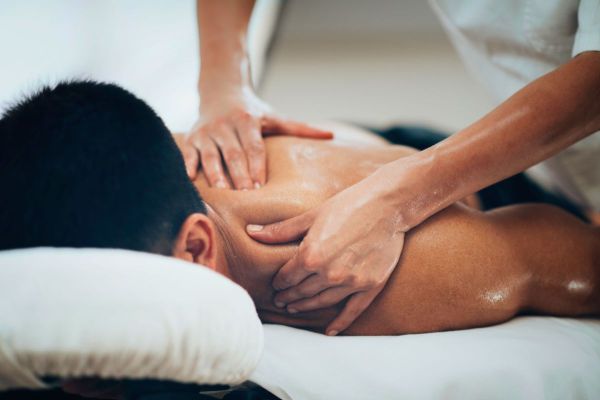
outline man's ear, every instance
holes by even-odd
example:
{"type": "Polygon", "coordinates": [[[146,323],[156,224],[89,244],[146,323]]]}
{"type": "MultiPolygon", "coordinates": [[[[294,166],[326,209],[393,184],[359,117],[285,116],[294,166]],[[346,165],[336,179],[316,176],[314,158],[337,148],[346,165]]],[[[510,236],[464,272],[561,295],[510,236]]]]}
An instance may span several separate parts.
{"type": "Polygon", "coordinates": [[[181,227],[173,249],[173,256],[177,258],[196,263],[201,264],[214,270],[217,270],[217,255],[218,249],[217,247],[215,226],[208,216],[200,213],[194,213],[187,217],[181,227]]]}

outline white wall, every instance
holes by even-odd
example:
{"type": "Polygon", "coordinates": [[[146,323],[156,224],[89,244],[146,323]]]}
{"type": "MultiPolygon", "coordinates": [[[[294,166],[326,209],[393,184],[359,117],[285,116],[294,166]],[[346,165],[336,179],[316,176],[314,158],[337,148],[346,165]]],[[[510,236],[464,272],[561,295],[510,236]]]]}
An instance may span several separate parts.
{"type": "Polygon", "coordinates": [[[85,77],[119,83],[150,103],[174,130],[189,129],[199,103],[195,92],[198,63],[194,4],[193,0],[154,0],[147,2],[132,0],[56,0],[52,1],[36,0],[21,1],[9,0],[3,1],[0,16],[0,47],[3,57],[0,66],[0,109],[41,84],[76,77],[85,77]]]}
{"type": "Polygon", "coordinates": [[[282,112],[291,116],[315,120],[330,118],[380,125],[393,122],[424,123],[452,131],[460,129],[488,111],[491,103],[486,93],[467,73],[426,1],[422,0],[289,0],[262,89],[263,96],[282,112]]]}
{"type": "MultiPolygon", "coordinates": [[[[490,105],[481,88],[468,76],[424,0],[289,0],[279,35],[261,92],[278,109],[289,115],[314,119],[332,118],[377,124],[395,121],[424,122],[455,131],[487,110],[490,105]]],[[[40,84],[67,78],[84,77],[117,82],[149,102],[163,118],[172,130],[183,131],[189,129],[197,114],[198,101],[196,91],[198,60],[194,0],[52,0],[3,0],[0,14],[0,109],[40,84]]],[[[253,27],[268,27],[269,23],[257,21],[253,27]]]]}
{"type": "Polygon", "coordinates": [[[317,39],[325,37],[333,39],[394,37],[400,35],[408,35],[419,34],[439,36],[443,34],[442,29],[437,20],[433,15],[426,0],[287,0],[287,7],[288,17],[285,21],[284,35],[286,39],[298,40],[317,39]]]}

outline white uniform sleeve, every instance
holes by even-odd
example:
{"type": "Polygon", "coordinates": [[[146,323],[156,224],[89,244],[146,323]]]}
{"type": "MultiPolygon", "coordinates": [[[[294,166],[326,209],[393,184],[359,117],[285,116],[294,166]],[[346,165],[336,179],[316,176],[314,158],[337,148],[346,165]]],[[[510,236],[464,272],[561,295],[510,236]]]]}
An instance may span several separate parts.
{"type": "Polygon", "coordinates": [[[600,0],[581,0],[578,10],[578,27],[575,38],[572,55],[573,57],[585,51],[600,51],[600,0]]]}

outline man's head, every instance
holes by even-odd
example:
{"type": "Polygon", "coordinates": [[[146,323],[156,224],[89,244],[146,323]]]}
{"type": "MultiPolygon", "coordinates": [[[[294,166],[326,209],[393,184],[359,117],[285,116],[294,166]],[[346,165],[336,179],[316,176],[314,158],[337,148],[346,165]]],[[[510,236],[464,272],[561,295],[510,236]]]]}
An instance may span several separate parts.
{"type": "Polygon", "coordinates": [[[187,177],[182,158],[168,129],[150,107],[130,93],[115,85],[85,81],[76,81],[43,88],[6,111],[0,120],[0,180],[2,187],[0,198],[0,250],[40,246],[121,248],[189,258],[197,262],[198,251],[206,253],[208,245],[214,245],[214,227],[206,217],[206,208],[196,189],[187,177]],[[207,243],[202,235],[213,235],[212,244],[207,243]]]}

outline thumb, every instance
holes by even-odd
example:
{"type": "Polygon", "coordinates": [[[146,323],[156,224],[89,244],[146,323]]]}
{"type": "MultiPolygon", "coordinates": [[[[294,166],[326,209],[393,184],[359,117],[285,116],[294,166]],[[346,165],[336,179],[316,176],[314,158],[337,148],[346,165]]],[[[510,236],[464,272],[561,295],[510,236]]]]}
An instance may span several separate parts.
{"type": "Polygon", "coordinates": [[[246,226],[246,230],[249,236],[260,242],[272,244],[277,243],[285,243],[295,241],[301,239],[306,233],[312,224],[316,214],[313,210],[311,210],[293,218],[263,226],[261,225],[250,224],[246,226]]]}
{"type": "Polygon", "coordinates": [[[262,121],[262,130],[268,134],[277,134],[309,138],[320,139],[332,139],[334,135],[331,131],[322,130],[303,123],[287,120],[281,118],[270,116],[265,116],[262,121]]]}

